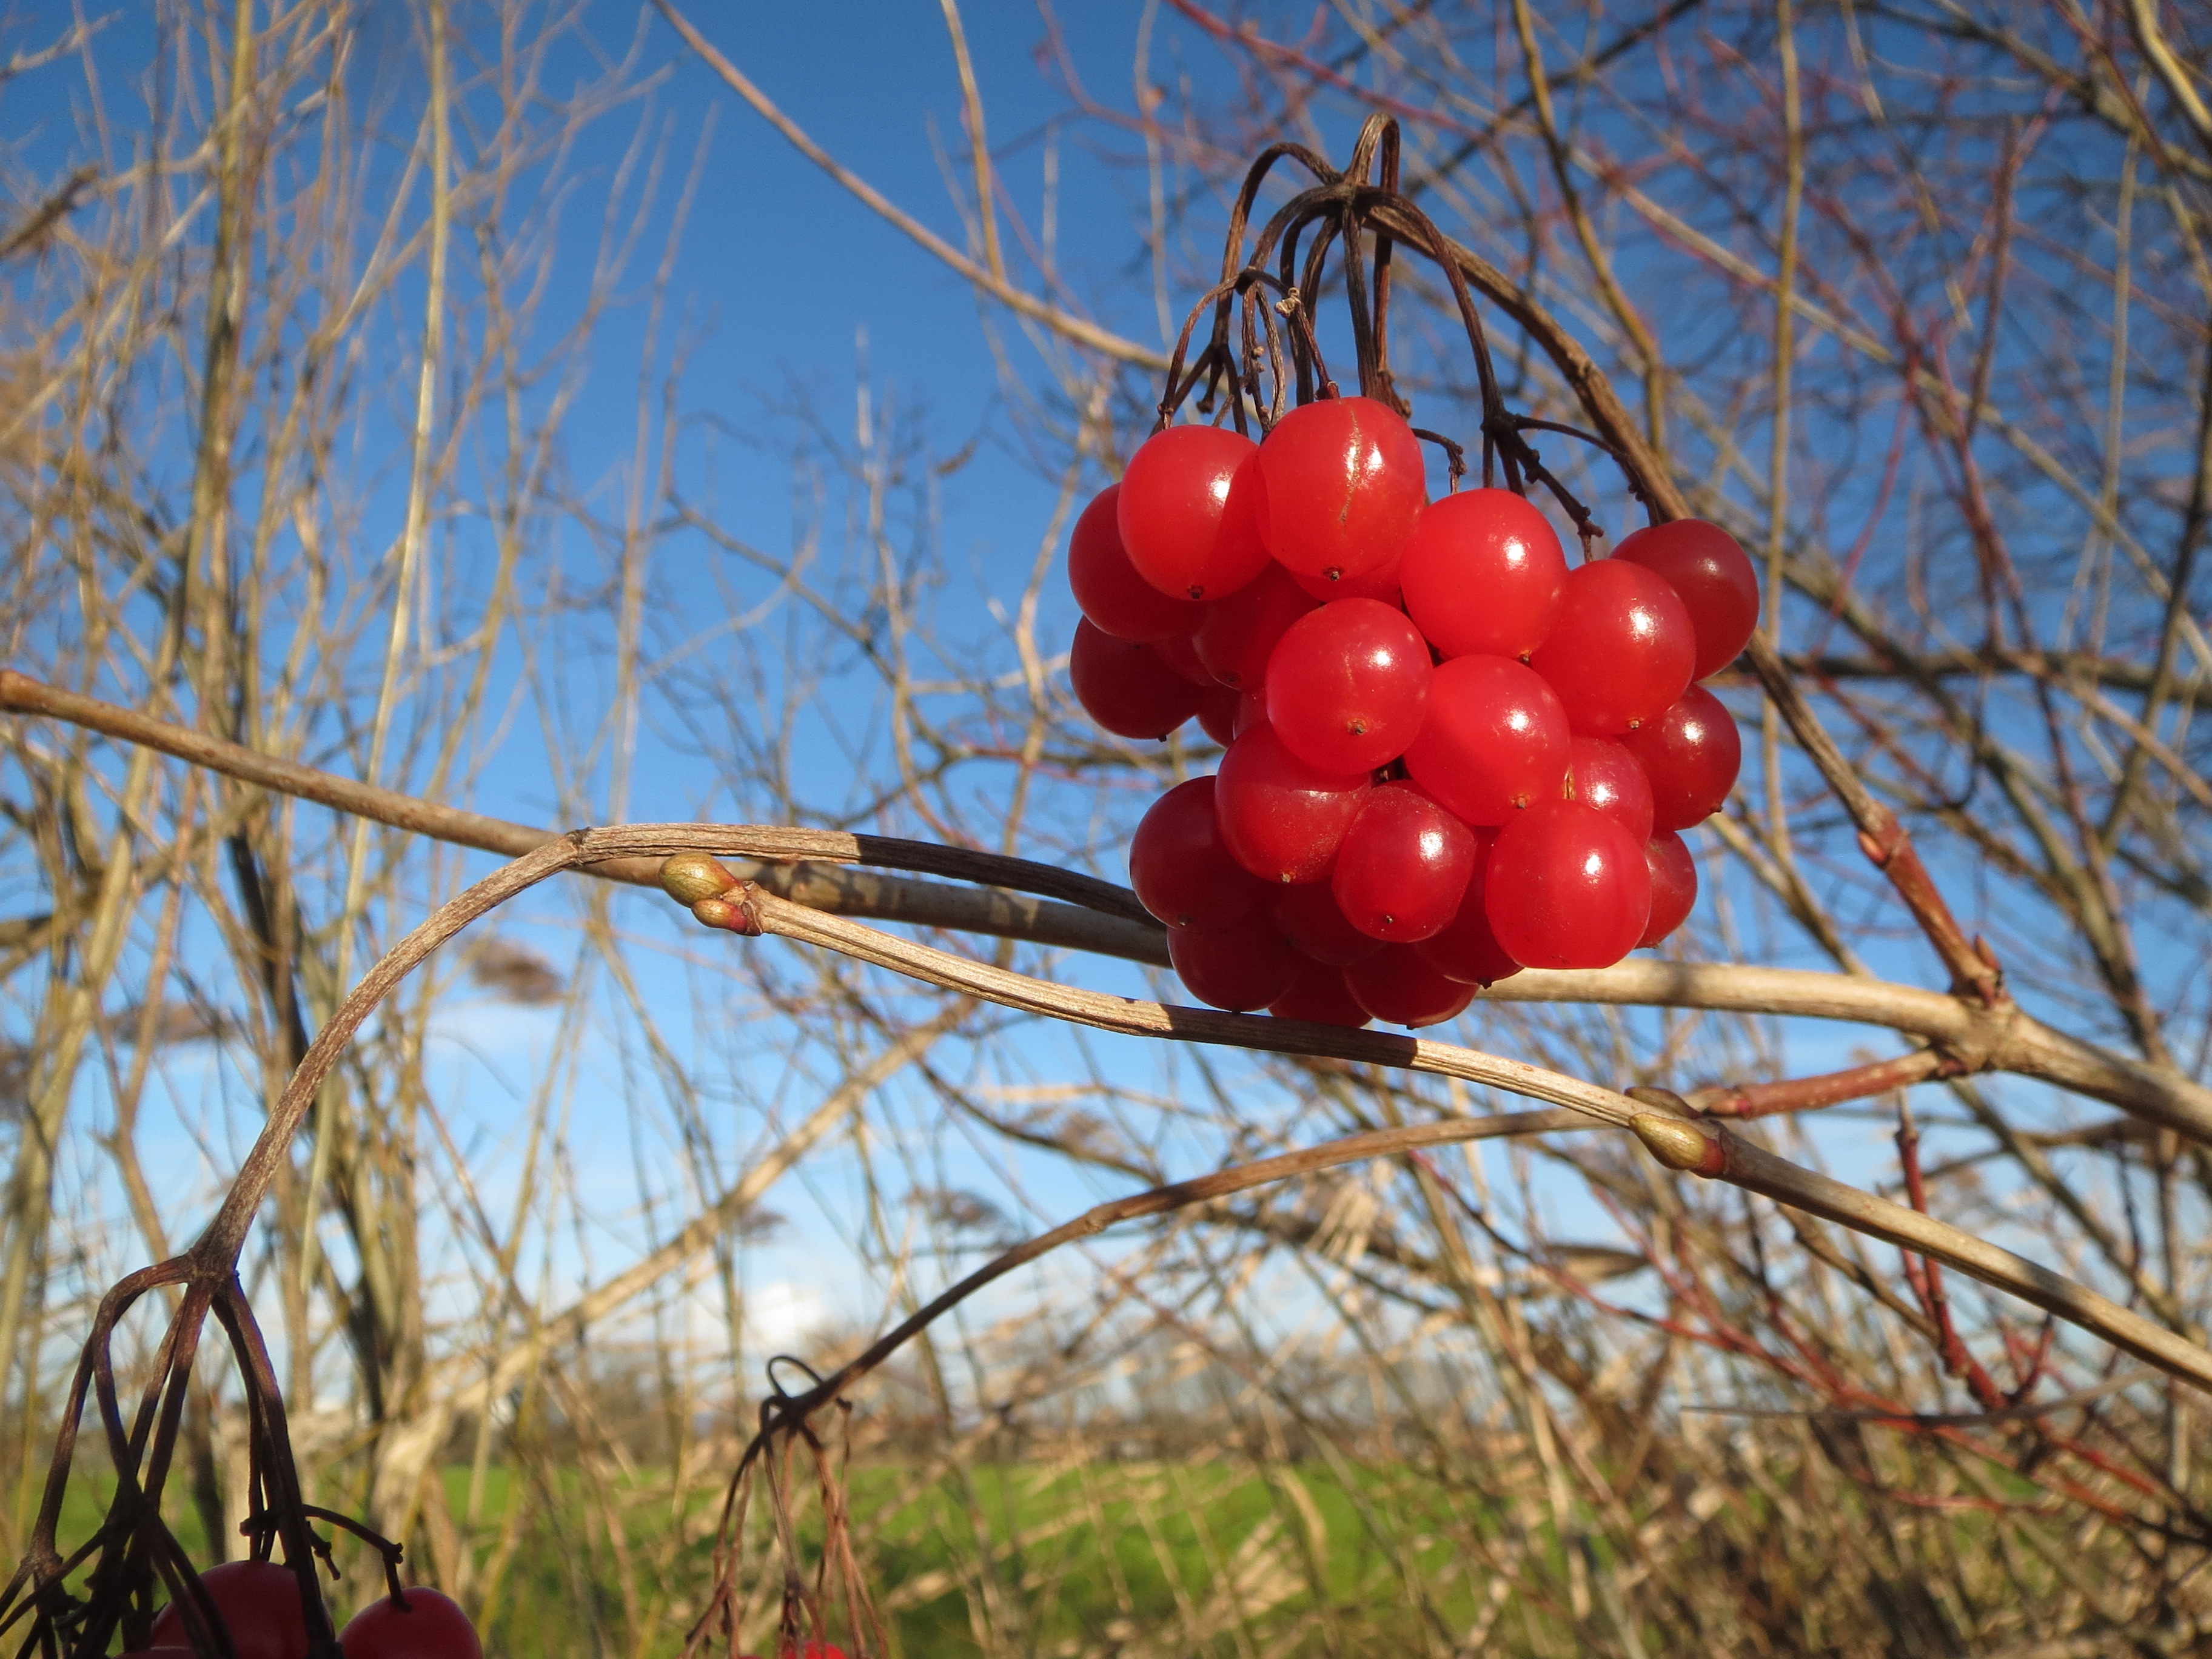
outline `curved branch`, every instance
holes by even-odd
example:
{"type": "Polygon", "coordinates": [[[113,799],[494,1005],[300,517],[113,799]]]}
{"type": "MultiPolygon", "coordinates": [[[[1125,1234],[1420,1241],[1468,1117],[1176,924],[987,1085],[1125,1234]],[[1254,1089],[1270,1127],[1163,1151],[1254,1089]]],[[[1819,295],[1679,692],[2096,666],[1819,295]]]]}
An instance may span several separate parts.
{"type": "MultiPolygon", "coordinates": [[[[1614,1091],[1508,1058],[1415,1037],[1176,1006],[1064,987],[938,951],[841,918],[817,914],[731,876],[715,896],[692,898],[690,908],[702,924],[750,937],[768,933],[815,945],[930,984],[1015,1009],[1123,1034],[1382,1066],[1460,1079],[1575,1109],[1600,1122],[1629,1129],[1669,1167],[1718,1178],[1943,1263],[2069,1322],[2212,1394],[2212,1353],[2087,1287],[1920,1212],[1890,1202],[1766,1152],[1716,1125],[1711,1131],[1644,1105],[1614,1091]]],[[[579,833],[579,843],[605,854],[632,852],[647,836],[665,836],[677,825],[579,833]]],[[[695,854],[672,860],[672,889],[686,899],[702,888],[707,861],[695,854]]]]}

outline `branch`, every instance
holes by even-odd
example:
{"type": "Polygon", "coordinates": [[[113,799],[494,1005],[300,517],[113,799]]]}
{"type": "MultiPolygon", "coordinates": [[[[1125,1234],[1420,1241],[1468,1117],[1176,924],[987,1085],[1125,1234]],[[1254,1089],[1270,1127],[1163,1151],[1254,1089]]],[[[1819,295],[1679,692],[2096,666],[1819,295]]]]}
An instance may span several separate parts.
{"type": "MultiPolygon", "coordinates": [[[[977,287],[1012,308],[1082,346],[1117,360],[1157,372],[1167,368],[1168,356],[1066,313],[1018,288],[952,246],[836,161],[721,54],[669,0],[653,2],[692,51],[801,153],[871,209],[977,287]]],[[[981,204],[985,215],[994,210],[988,201],[981,204]]]]}
{"type": "MultiPolygon", "coordinates": [[[[711,860],[690,853],[672,860],[670,888],[702,924],[750,937],[769,933],[835,951],[851,958],[1016,1010],[1127,1035],[1382,1066],[1457,1079],[1574,1109],[1599,1122],[1631,1130],[1668,1166],[1733,1184],[1936,1261],[2030,1303],[2212,1394],[2212,1353],[2059,1274],[1941,1221],[1790,1163],[1723,1129],[1699,1127],[1607,1088],[1514,1060],[1426,1039],[1171,1006],[1065,987],[956,956],[798,906],[723,872],[719,896],[694,896],[708,887],[711,860]]],[[[584,856],[606,856],[663,846],[678,825],[575,832],[584,856]]]]}
{"type": "Polygon", "coordinates": [[[2156,0],[2127,0],[2131,33],[2146,60],[2152,65],[2199,141],[2209,150],[2212,150],[2212,114],[2190,81],[2188,70],[2176,57],[2158,23],[2156,0]]]}
{"type": "MultiPolygon", "coordinates": [[[[748,878],[817,908],[1081,949],[1166,964],[1164,936],[1128,890],[1103,880],[1028,860],[890,837],[763,826],[751,845],[725,849],[752,862],[748,878]],[[836,866],[848,864],[938,874],[1013,890],[985,891],[866,875],[836,866]],[[1040,903],[1030,893],[1050,894],[1071,902],[1040,903]]],[[[14,671],[0,670],[0,709],[53,718],[169,755],[239,781],[456,845],[517,858],[557,838],[552,830],[481,815],[327,773],[33,679],[14,671]]],[[[658,889],[658,860],[615,860],[588,867],[580,873],[658,889]]]]}
{"type": "MultiPolygon", "coordinates": [[[[1856,976],[1747,965],[1686,963],[1644,957],[1596,970],[1524,970],[1482,994],[1492,1002],[1586,1002],[1796,1016],[1873,1024],[1919,1037],[1942,1048],[1964,1072],[2001,1071],[2037,1077],[2212,1144],[2212,1091],[2176,1072],[2130,1060],[2044,1025],[2008,1001],[1992,1008],[1974,999],[1856,976]]],[[[1167,967],[1166,936],[1125,888],[1027,860],[895,838],[766,826],[728,826],[702,848],[733,862],[732,873],[817,912],[983,934],[1167,967]],[[938,873],[992,884],[980,889],[876,875],[840,865],[858,864],[938,873]],[[1012,889],[1056,892],[1079,903],[1049,903],[1012,889]]],[[[518,857],[560,838],[556,832],[463,811],[328,774],[0,669],[0,708],[50,716],[169,754],[241,781],[461,846],[518,857]]],[[[576,866],[576,872],[659,888],[659,860],[611,859],[576,866]]]]}

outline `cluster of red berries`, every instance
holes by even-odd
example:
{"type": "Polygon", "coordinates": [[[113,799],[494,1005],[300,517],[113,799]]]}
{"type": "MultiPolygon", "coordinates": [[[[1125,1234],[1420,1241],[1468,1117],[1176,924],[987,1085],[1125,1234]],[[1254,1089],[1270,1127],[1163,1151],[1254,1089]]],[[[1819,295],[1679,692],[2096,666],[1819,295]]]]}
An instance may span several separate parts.
{"type": "Polygon", "coordinates": [[[1194,716],[1226,750],[1218,775],[1180,784],[1149,809],[1131,846],[1131,882],[1144,905],[1168,927],[1172,963],[1192,994],[1215,1006],[1358,1026],[1371,1018],[1416,1027],[1453,1018],[1482,987],[1527,967],[1601,968],[1671,933],[1694,904],[1696,867],[1679,834],[1720,807],[1736,779],[1741,742],[1732,717],[1700,681],[1733,661],[1758,623],[1759,588],[1749,556],[1723,529],[1692,520],[1645,529],[1573,569],[1545,516],[1513,491],[1480,488],[1428,501],[1421,444],[1406,421],[1380,401],[1346,396],[1297,407],[1258,444],[1226,428],[1176,425],[1154,434],[1081,515],[1069,549],[1070,580],[1082,612],[1070,659],[1076,696],[1101,726],[1126,738],[1163,738],[1194,716]]]}
{"type": "MultiPolygon", "coordinates": [[[[291,1570],[270,1560],[223,1563],[200,1574],[200,1582],[221,1616],[237,1659],[306,1659],[309,1645],[297,1578],[291,1570]]],[[[435,1590],[416,1587],[406,1590],[404,1605],[382,1595],[359,1612],[339,1635],[345,1659],[482,1659],[482,1646],[469,1620],[457,1603],[435,1590]]],[[[155,1617],[149,1647],[123,1659],[189,1659],[193,1651],[183,1614],[173,1603],[155,1617]]]]}

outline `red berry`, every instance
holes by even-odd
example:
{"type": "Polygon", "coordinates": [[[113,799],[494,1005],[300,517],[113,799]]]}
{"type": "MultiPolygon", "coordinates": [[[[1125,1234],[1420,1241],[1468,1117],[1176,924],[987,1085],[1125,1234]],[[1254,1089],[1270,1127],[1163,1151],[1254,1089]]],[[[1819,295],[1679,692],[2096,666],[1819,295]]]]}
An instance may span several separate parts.
{"type": "Polygon", "coordinates": [[[1486,912],[1498,942],[1511,957],[1528,967],[1603,968],[1620,960],[1641,937],[1650,911],[1651,882],[1643,848],[1613,818],[1577,802],[1551,800],[1531,809],[1502,829],[1486,875],[1486,912]]]}
{"type": "Polygon", "coordinates": [[[1224,758],[1217,777],[1217,810],[1224,840],[1240,865],[1266,881],[1288,883],[1319,881],[1328,875],[1340,843],[1371,787],[1367,774],[1338,774],[1309,765],[1284,745],[1270,725],[1261,722],[1238,737],[1224,758]]]}
{"type": "Polygon", "coordinates": [[[1300,618],[1285,631],[1268,660],[1266,692],[1268,719],[1286,746],[1315,765],[1341,771],[1372,770],[1401,755],[1419,732],[1432,669],[1429,651],[1419,632],[1404,614],[1377,600],[1355,598],[1331,603],[1300,618]]]}
{"type": "Polygon", "coordinates": [[[1343,915],[1357,929],[1378,939],[1411,944],[1440,932],[1455,915],[1475,866],[1476,848],[1473,832],[1413,784],[1399,781],[1375,788],[1343,840],[1331,879],[1331,890],[1343,915]]]}
{"type": "Polygon", "coordinates": [[[1268,1006],[1288,991],[1302,960],[1263,915],[1238,924],[1224,927],[1174,928],[1169,933],[1170,962],[1190,994],[1204,1003],[1231,1012],[1249,1012],[1268,1006]]]}
{"type": "Polygon", "coordinates": [[[1242,695],[1231,687],[1215,685],[1201,690],[1197,717],[1201,728],[1208,737],[1225,749],[1233,739],[1243,700],[1242,695]]]}
{"type": "Polygon", "coordinates": [[[1651,782],[1636,757],[1620,740],[1577,736],[1571,740],[1565,799],[1577,800],[1617,820],[1637,841],[1649,839],[1653,829],[1653,791],[1651,782]]]}
{"type": "Polygon", "coordinates": [[[1251,726],[1266,721],[1265,698],[1262,691],[1245,690],[1239,693],[1233,736],[1240,736],[1251,726]]]}
{"type": "Polygon", "coordinates": [[[1291,571],[1292,580],[1310,596],[1324,603],[1348,598],[1370,598],[1399,608],[1402,607],[1400,561],[1395,560],[1358,577],[1348,576],[1333,582],[1324,576],[1310,575],[1291,571]]]}
{"type": "MultiPolygon", "coordinates": [[[[1150,643],[1150,649],[1175,673],[1205,691],[1212,690],[1218,683],[1199,658],[1192,635],[1179,634],[1150,643]]],[[[1201,616],[1206,607],[1199,606],[1201,616]]]]}
{"type": "Polygon", "coordinates": [[[1484,653],[1526,660],[1552,629],[1569,570],[1559,538],[1540,510],[1510,489],[1483,489],[1459,492],[1431,503],[1421,511],[1406,544],[1400,573],[1407,609],[1431,643],[1448,658],[1484,653]]]}
{"type": "Polygon", "coordinates": [[[1203,695],[1199,687],[1167,669],[1153,647],[1115,640],[1085,619],[1079,622],[1071,652],[1069,674],[1078,701],[1096,722],[1109,732],[1128,739],[1164,738],[1196,712],[1203,695]]]}
{"type": "Polygon", "coordinates": [[[1129,865],[1132,886],[1146,909],[1170,928],[1238,923],[1260,913],[1273,894],[1268,885],[1236,863],[1221,836],[1217,816],[1215,778],[1206,776],[1190,780],[1168,791],[1147,810],[1131,842],[1129,865]]]}
{"type": "Polygon", "coordinates": [[[1439,933],[1413,946],[1423,960],[1449,980],[1484,989],[1522,970],[1521,967],[1496,940],[1480,899],[1471,896],[1453,923],[1439,933]]]}
{"type": "Polygon", "coordinates": [[[1262,481],[1261,533],[1274,556],[1296,573],[1340,582],[1379,570],[1396,557],[1426,496],[1425,463],[1419,441],[1404,419],[1379,401],[1352,396],[1305,404],[1287,413],[1261,445],[1259,468],[1262,481]]]}
{"type": "Polygon", "coordinates": [[[1645,854],[1652,884],[1651,912],[1638,945],[1644,947],[1657,945],[1680,926],[1692,909],[1698,889],[1695,861],[1679,834],[1662,830],[1646,843],[1645,854]]]}
{"type": "Polygon", "coordinates": [[[1374,1019],[1411,1028],[1435,1024],[1455,1017],[1473,1001],[1475,987],[1447,978],[1419,955],[1414,946],[1392,944],[1365,962],[1343,970],[1346,984],[1359,1004],[1374,1019]]]}
{"type": "Polygon", "coordinates": [[[1068,550],[1068,576],[1075,598],[1085,616],[1104,632],[1121,640],[1146,642],[1193,631],[1201,618],[1201,611],[1193,601],[1166,596],[1145,580],[1130,560],[1121,541],[1116,515],[1120,483],[1109,484],[1084,509],[1073,532],[1068,550]]]}
{"type": "MultiPolygon", "coordinates": [[[[308,1645],[298,1578],[290,1569],[270,1560],[225,1562],[199,1574],[200,1582],[227,1627],[237,1659],[305,1659],[308,1645]]],[[[155,1618],[149,1647],[191,1648],[190,1633],[179,1608],[173,1603],[155,1618]]]]}
{"type": "Polygon", "coordinates": [[[1685,520],[1639,530],[1622,540],[1613,556],[1643,565],[1665,578],[1676,591],[1692,620],[1697,641],[1692,679],[1702,680],[1728,666],[1742,650],[1757,628],[1760,611],[1759,580],[1749,556],[1727,531],[1703,520],[1685,520]]]}
{"type": "Polygon", "coordinates": [[[1358,1028],[1367,1024],[1369,1017],[1346,985],[1342,969],[1310,960],[1300,965],[1289,989],[1267,1007],[1273,1017],[1358,1028]]]}
{"type": "Polygon", "coordinates": [[[1741,737],[1733,716],[1709,690],[1695,685],[1646,726],[1625,735],[1620,741],[1649,775],[1654,804],[1653,824],[1661,830],[1689,828],[1720,809],[1736,781],[1741,757],[1741,737]]]}
{"type": "Polygon", "coordinates": [[[1697,640],[1686,610],[1667,580],[1639,564],[1609,557],[1583,565],[1569,573],[1553,630],[1531,659],[1531,666],[1553,685],[1576,731],[1593,735],[1616,735],[1657,717],[1690,684],[1697,640]]]}
{"type": "Polygon", "coordinates": [[[1433,968],[1454,981],[1485,987],[1520,971],[1520,965],[1498,943],[1488,921],[1485,903],[1488,867],[1498,834],[1494,829],[1471,830],[1475,846],[1474,866],[1456,915],[1442,931],[1416,944],[1415,951],[1433,968]]]}
{"type": "Polygon", "coordinates": [[[1328,966],[1345,967],[1366,959],[1382,948],[1382,941],[1354,927],[1337,904],[1330,883],[1318,881],[1274,888],[1270,905],[1271,915],[1286,939],[1307,957],[1328,966]]]}
{"type": "Polygon", "coordinates": [[[1257,578],[1233,597],[1206,607],[1206,616],[1192,638],[1198,656],[1214,681],[1248,690],[1256,690],[1261,686],[1271,654],[1288,628],[1317,608],[1317,602],[1300,590],[1281,567],[1271,563],[1257,578]]]}
{"type": "Polygon", "coordinates": [[[1138,574],[1163,594],[1192,600],[1220,599],[1241,588],[1263,569],[1268,556],[1259,538],[1255,492],[1258,477],[1252,441],[1231,429],[1178,425],[1153,434],[1134,454],[1124,473],[1115,515],[1121,541],[1138,574]]]}
{"type": "Polygon", "coordinates": [[[1571,732],[1559,700],[1542,678],[1527,665],[1496,656],[1453,658],[1433,671],[1422,728],[1404,755],[1407,771],[1437,801],[1470,824],[1501,824],[1522,808],[1558,794],[1568,765],[1571,732]]]}
{"type": "Polygon", "coordinates": [[[345,1659],[482,1659],[482,1646],[473,1626],[456,1601],[435,1590],[412,1586],[405,1591],[405,1610],[386,1595],[358,1612],[340,1635],[345,1659]]]}

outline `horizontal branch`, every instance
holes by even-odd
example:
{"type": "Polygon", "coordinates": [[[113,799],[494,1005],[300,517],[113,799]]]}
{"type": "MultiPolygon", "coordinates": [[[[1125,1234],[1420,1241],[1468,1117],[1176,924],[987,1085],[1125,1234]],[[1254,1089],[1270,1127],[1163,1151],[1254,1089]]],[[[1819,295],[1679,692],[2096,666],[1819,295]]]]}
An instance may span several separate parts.
{"type": "Polygon", "coordinates": [[[1800,969],[1633,957],[1603,970],[1527,970],[1493,985],[1483,995],[1492,1001],[1577,1002],[1698,1008],[1714,1011],[1832,1019],[1876,1025],[1922,1038],[1944,1049],[1962,1073],[2002,1072],[2033,1077],[2109,1103],[2206,1143],[2212,1143],[2212,1090],[2178,1073],[2136,1061],[2047,1026],[2008,1000],[1989,1008],[1976,1000],[1887,981],[1800,969]]]}
{"type": "MultiPolygon", "coordinates": [[[[775,826],[738,827],[738,837],[716,849],[749,862],[748,878],[814,908],[1166,962],[1164,937],[1130,890],[1096,878],[1030,860],[899,838],[775,826]],[[988,891],[876,877],[836,866],[854,865],[945,876],[1005,890],[988,891]],[[1068,902],[1046,904],[1027,896],[1035,893],[1068,902]]],[[[0,710],[52,718],[155,750],[252,785],[456,845],[516,858],[558,839],[560,832],[469,811],[332,774],[0,669],[0,710]]],[[[659,860],[614,860],[587,867],[582,873],[659,890],[659,860]]]]}
{"type": "MultiPolygon", "coordinates": [[[[2212,1144],[2212,1091],[2179,1074],[2136,1062],[2041,1024],[2008,1000],[1990,1008],[1977,1000],[1886,981],[1798,969],[1638,958],[1597,970],[1524,970],[1484,992],[1488,1001],[1579,1002],[1675,1007],[1833,1019],[1881,1026],[1938,1044],[1961,1072],[2005,1071],[2036,1077],[2212,1144]]],[[[1166,936],[1126,888],[1032,861],[900,839],[776,826],[723,826],[693,846],[731,862],[732,873],[815,911],[1016,939],[1168,967],[1166,936]],[[966,887],[873,873],[854,864],[961,877],[985,886],[966,887]],[[1031,896],[1040,890],[1078,902],[1059,903],[1031,896]]],[[[51,717],[157,750],[246,782],[448,842],[517,857],[559,838],[556,832],[453,808],[327,773],[0,669],[0,709],[51,717]]],[[[658,889],[659,860],[613,859],[580,867],[578,872],[658,889]]]]}

